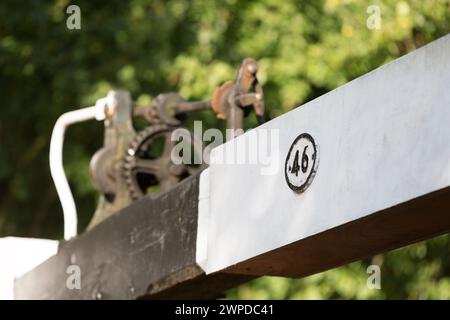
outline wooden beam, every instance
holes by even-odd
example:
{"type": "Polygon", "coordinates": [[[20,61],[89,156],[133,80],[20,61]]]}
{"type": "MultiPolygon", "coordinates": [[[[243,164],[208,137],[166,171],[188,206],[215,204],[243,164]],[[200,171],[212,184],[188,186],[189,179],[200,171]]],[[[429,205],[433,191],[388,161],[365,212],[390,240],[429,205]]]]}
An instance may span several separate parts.
{"type": "MultiPolygon", "coordinates": [[[[281,248],[310,239],[320,239],[319,243],[310,247],[323,250],[324,258],[315,257],[319,264],[324,264],[322,270],[337,262],[324,263],[336,252],[360,246],[366,255],[389,248],[389,243],[408,243],[446,230],[449,214],[447,189],[450,185],[450,34],[348,83],[312,101],[213,149],[208,170],[209,197],[207,205],[201,207],[199,236],[208,244],[200,264],[207,274],[224,270],[245,271],[235,266],[260,256],[270,256],[281,248]],[[317,235],[329,234],[331,238],[340,236],[334,231],[354,225],[353,233],[343,234],[343,244],[328,248],[317,235]],[[421,205],[421,198],[429,209],[399,214],[390,208],[418,201],[413,207],[421,205]],[[437,205],[427,200],[434,191],[441,195],[437,205]],[[385,225],[378,223],[373,214],[383,212],[385,225]],[[368,243],[360,233],[361,227],[374,240],[368,243]],[[377,234],[387,234],[385,238],[376,238],[377,234]]],[[[362,253],[350,253],[341,263],[360,257],[362,253]]],[[[284,275],[296,275],[305,273],[301,267],[299,271],[291,270],[284,275]]],[[[298,261],[296,256],[286,257],[289,262],[298,261]]],[[[310,262],[295,262],[306,265],[310,262]]]]}
{"type": "Polygon", "coordinates": [[[442,234],[450,232],[450,188],[446,188],[378,212],[287,245],[239,263],[226,269],[226,272],[259,276],[264,275],[295,277],[302,277],[314,274],[352,262],[442,234]]]}
{"type": "Polygon", "coordinates": [[[193,177],[182,183],[174,190],[155,200],[146,198],[123,210],[93,229],[68,242],[61,243],[58,254],[16,281],[15,291],[16,299],[175,299],[216,298],[221,296],[225,290],[262,275],[301,277],[316,273],[450,231],[450,188],[443,189],[398,205],[257,256],[207,276],[195,261],[197,217],[198,177],[193,177]],[[81,290],[69,290],[66,286],[68,266],[74,264],[81,267],[81,290]]]}
{"type": "Polygon", "coordinates": [[[218,273],[206,276],[196,262],[197,206],[199,178],[197,176],[188,179],[169,192],[156,199],[148,197],[136,202],[112,216],[91,230],[67,242],[61,242],[57,254],[16,281],[15,290],[15,299],[150,299],[154,297],[181,298],[210,298],[219,297],[223,291],[253,278],[247,275],[243,276],[234,274],[218,273]],[[66,282],[69,276],[66,272],[69,265],[76,265],[80,267],[81,275],[81,289],[67,289],[66,282]]]}

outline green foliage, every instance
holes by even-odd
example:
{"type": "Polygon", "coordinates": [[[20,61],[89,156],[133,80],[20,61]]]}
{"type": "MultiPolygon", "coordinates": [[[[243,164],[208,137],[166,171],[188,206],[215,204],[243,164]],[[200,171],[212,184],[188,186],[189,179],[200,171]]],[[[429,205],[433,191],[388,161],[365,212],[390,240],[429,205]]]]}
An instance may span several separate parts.
{"type": "MultiPolygon", "coordinates": [[[[0,95],[3,99],[0,113],[0,235],[14,235],[61,238],[62,234],[62,213],[48,170],[48,151],[50,134],[58,115],[66,111],[91,104],[111,88],[126,88],[138,102],[148,102],[160,92],[178,91],[188,99],[204,99],[209,97],[216,86],[233,77],[237,65],[246,56],[256,57],[261,64],[260,79],[264,85],[269,117],[275,117],[447,33],[450,29],[449,0],[409,1],[379,0],[370,1],[342,0],[277,1],[197,0],[156,1],[144,0],[98,2],[85,0],[75,2],[82,9],[81,30],[67,30],[66,25],[68,0],[46,1],[23,1],[3,0],[0,4],[0,95]],[[373,3],[381,7],[382,25],[380,31],[366,28],[367,7],[373,3]]],[[[372,261],[363,261],[300,280],[293,280],[265,277],[230,291],[229,297],[256,298],[449,298],[450,286],[448,254],[449,237],[441,237],[371,259],[382,263],[382,290],[369,290],[365,287],[366,267],[372,261]]],[[[80,216],[81,230],[87,224],[94,210],[97,196],[89,180],[88,167],[89,158],[102,143],[102,128],[95,123],[86,123],[69,130],[65,152],[66,169],[74,191],[80,216]]],[[[219,126],[212,113],[202,112],[195,115],[211,126],[219,126]]]]}

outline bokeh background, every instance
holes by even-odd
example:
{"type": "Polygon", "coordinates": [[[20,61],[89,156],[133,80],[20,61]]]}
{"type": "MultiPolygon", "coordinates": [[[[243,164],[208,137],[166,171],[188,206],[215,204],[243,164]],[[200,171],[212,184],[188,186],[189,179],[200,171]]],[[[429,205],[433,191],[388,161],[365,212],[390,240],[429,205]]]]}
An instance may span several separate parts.
{"type": "MultiPolygon", "coordinates": [[[[147,103],[160,92],[178,91],[187,99],[207,99],[219,84],[234,77],[237,66],[245,56],[257,58],[261,66],[259,77],[264,86],[268,116],[273,118],[450,32],[450,4],[448,0],[372,1],[342,0],[285,0],[237,1],[185,0],[163,1],[150,0],[114,1],[29,1],[1,0],[0,8],[0,237],[9,235],[61,239],[62,235],[62,212],[50,176],[48,165],[49,140],[52,128],[58,116],[68,110],[90,105],[113,88],[123,88],[130,91],[137,102],[147,103]],[[81,9],[81,30],[68,30],[66,26],[66,7],[76,3],[81,9]],[[373,31],[366,26],[369,5],[378,5],[381,11],[381,28],[373,31]]],[[[299,280],[270,277],[264,277],[228,291],[227,298],[307,299],[311,298],[356,299],[450,299],[450,237],[446,235],[299,280]],[[366,267],[371,264],[381,265],[382,290],[369,290],[366,286],[366,267]]],[[[77,202],[81,232],[85,228],[95,210],[97,195],[89,179],[88,164],[91,156],[102,145],[102,124],[92,122],[77,125],[69,130],[66,139],[64,158],[66,170],[77,202]]],[[[211,112],[203,111],[192,115],[188,120],[188,125],[195,119],[203,119],[210,127],[220,125],[211,112]]],[[[247,125],[254,126],[254,120],[250,118],[247,125]]]]}

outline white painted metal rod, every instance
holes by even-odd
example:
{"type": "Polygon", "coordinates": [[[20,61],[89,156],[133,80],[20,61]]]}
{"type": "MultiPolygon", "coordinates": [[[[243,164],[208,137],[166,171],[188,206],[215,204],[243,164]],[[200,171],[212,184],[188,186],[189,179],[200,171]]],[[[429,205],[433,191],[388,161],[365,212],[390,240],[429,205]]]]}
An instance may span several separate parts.
{"type": "Polygon", "coordinates": [[[64,136],[66,128],[72,124],[92,119],[100,120],[104,119],[104,105],[105,99],[100,99],[95,106],[88,107],[65,113],[59,117],[54,127],[51,138],[50,147],[50,167],[51,175],[53,179],[63,211],[64,219],[64,238],[67,240],[77,235],[77,217],[76,206],[64,171],[63,162],[63,150],[64,136]]]}

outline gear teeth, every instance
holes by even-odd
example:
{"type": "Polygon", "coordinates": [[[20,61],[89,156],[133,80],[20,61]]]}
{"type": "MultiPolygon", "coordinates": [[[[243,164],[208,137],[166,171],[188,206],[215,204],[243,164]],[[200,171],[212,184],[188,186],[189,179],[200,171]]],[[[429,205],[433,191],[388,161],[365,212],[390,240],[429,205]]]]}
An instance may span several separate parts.
{"type": "Polygon", "coordinates": [[[135,136],[128,146],[125,157],[123,158],[123,162],[121,166],[122,170],[122,176],[124,177],[130,196],[133,200],[137,200],[144,195],[142,191],[137,186],[133,172],[135,168],[135,160],[140,148],[144,142],[153,136],[161,132],[173,130],[173,128],[166,125],[161,124],[159,125],[153,125],[142,130],[138,133],[135,136]]]}
{"type": "Polygon", "coordinates": [[[127,186],[130,197],[134,200],[137,200],[143,196],[144,192],[140,189],[136,180],[135,172],[136,166],[135,160],[139,153],[140,149],[145,142],[153,136],[163,132],[173,131],[176,127],[171,126],[164,124],[156,124],[151,126],[144,129],[137,133],[130,143],[126,151],[121,167],[123,176],[127,186]]]}

